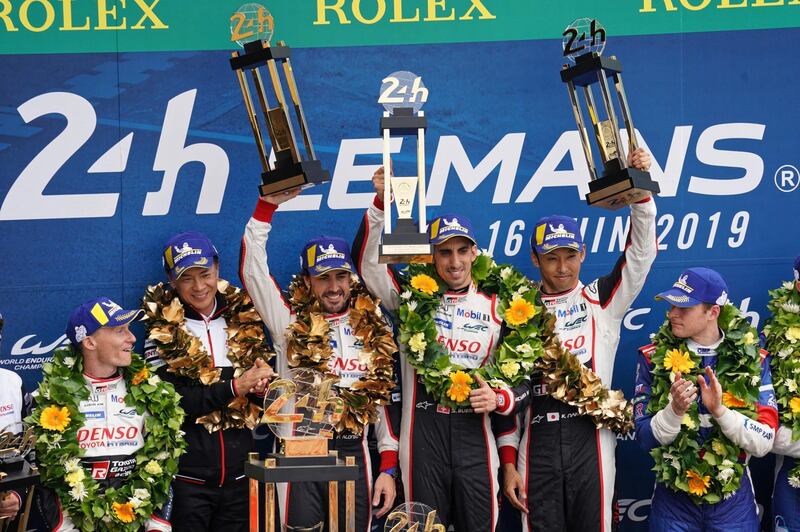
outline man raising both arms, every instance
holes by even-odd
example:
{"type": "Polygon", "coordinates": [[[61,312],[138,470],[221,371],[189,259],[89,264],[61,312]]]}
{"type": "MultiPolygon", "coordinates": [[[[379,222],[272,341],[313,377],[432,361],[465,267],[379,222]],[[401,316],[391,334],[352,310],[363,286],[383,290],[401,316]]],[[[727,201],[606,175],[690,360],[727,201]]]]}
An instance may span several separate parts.
{"type": "MultiPolygon", "coordinates": [[[[273,228],[273,216],[279,205],[299,194],[297,190],[260,198],[252,218],[247,223],[242,242],[241,277],[273,339],[277,355],[277,368],[280,375],[288,378],[289,367],[320,367],[320,359],[313,360],[307,353],[329,357],[325,369],[339,376],[338,386],[346,406],[343,420],[329,446],[343,457],[354,456],[362,479],[356,483],[356,531],[369,532],[371,523],[370,500],[378,509],[376,514],[379,518],[391,508],[395,495],[393,475],[397,464],[397,440],[388,424],[385,412],[390,392],[394,385],[392,362],[396,349],[390,329],[381,316],[380,312],[356,277],[346,241],[340,238],[321,236],[307,242],[301,250],[301,272],[289,287],[289,299],[285,299],[270,274],[266,250],[267,241],[273,228]],[[380,472],[373,486],[367,437],[370,420],[374,421],[381,459],[380,472]],[[311,334],[298,334],[298,330],[318,317],[324,318],[322,337],[326,337],[329,348],[311,334]]],[[[279,484],[279,497],[287,530],[319,530],[327,519],[327,482],[279,484]]],[[[344,497],[339,497],[340,529],[344,529],[344,497]]]]}

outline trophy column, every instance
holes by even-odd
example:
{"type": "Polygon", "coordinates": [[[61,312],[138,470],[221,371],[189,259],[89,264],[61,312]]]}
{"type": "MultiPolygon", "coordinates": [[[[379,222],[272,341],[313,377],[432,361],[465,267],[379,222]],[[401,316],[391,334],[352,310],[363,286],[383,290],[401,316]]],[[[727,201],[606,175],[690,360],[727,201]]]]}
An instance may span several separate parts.
{"type": "Polygon", "coordinates": [[[230,61],[231,67],[236,73],[262,167],[260,195],[270,195],[298,187],[307,187],[330,181],[330,174],[316,157],[290,60],[291,50],[283,41],[279,41],[277,46],[270,46],[274,20],[265,7],[256,4],[246,4],[231,16],[231,39],[243,46],[244,50],[233,52],[230,61]],[[289,108],[294,109],[294,117],[303,140],[304,152],[299,149],[289,108]],[[273,165],[270,161],[270,154],[262,132],[265,128],[276,160],[273,165]],[[286,80],[290,101],[286,99],[280,72],[286,80]],[[264,78],[270,79],[271,92],[265,91],[264,78]],[[257,27],[257,30],[241,33],[244,27],[257,27]],[[252,102],[254,94],[258,104],[252,102]]]}
{"type": "Polygon", "coordinates": [[[583,18],[577,20],[564,31],[564,54],[574,65],[564,65],[561,71],[561,79],[567,85],[570,101],[590,175],[589,192],[586,197],[588,204],[615,210],[645,198],[660,191],[658,183],[653,181],[649,173],[628,166],[622,148],[622,137],[608,78],[612,79],[628,138],[628,150],[632,151],[638,148],[632,117],[622,81],[622,65],[615,56],[606,57],[601,55],[605,45],[605,31],[597,21],[583,18]],[[581,90],[594,135],[603,169],[597,167],[583,114],[578,86],[581,90]],[[592,90],[595,84],[599,86],[606,118],[602,119],[592,90]]]}
{"type": "Polygon", "coordinates": [[[426,230],[426,199],[425,134],[427,127],[427,120],[421,108],[427,99],[428,91],[422,83],[421,77],[406,71],[394,73],[384,79],[379,101],[385,108],[380,124],[382,139],[383,166],[388,177],[384,190],[384,207],[386,211],[383,239],[379,251],[379,262],[384,263],[415,263],[432,262],[432,250],[426,230]],[[397,177],[391,175],[390,143],[392,135],[416,136],[417,176],[397,177]],[[392,221],[390,204],[393,196],[398,215],[396,226],[392,221]],[[416,196],[419,221],[415,223],[412,216],[416,196]]]}

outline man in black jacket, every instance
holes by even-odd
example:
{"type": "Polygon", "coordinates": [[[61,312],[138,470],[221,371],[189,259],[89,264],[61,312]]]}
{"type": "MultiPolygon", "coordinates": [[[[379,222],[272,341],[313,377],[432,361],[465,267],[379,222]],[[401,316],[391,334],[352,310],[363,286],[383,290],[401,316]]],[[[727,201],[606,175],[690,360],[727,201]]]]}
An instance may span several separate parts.
{"type": "Polygon", "coordinates": [[[145,346],[145,355],[149,363],[159,366],[158,375],[173,384],[180,395],[186,418],[182,428],[189,448],[181,459],[174,484],[173,530],[178,531],[245,531],[248,523],[248,485],[243,472],[243,464],[253,447],[251,428],[254,413],[260,409],[260,401],[251,393],[262,394],[273,371],[267,364],[267,346],[260,327],[260,320],[248,297],[219,278],[219,256],[211,241],[202,233],[188,232],[176,235],[164,246],[163,261],[169,284],[149,288],[145,300],[148,340],[145,346]],[[255,349],[237,344],[236,332],[244,326],[257,327],[262,340],[255,349]],[[243,352],[250,352],[255,358],[242,357],[243,352]]]}

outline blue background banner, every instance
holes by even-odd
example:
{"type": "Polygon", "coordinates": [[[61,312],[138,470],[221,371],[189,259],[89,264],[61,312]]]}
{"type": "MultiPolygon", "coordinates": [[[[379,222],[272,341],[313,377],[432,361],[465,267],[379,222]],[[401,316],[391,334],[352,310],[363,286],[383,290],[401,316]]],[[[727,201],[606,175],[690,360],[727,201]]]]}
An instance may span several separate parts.
{"type": "MultiPolygon", "coordinates": [[[[0,88],[0,275],[0,310],[6,318],[0,366],[20,372],[29,388],[39,381],[41,364],[61,342],[67,313],[82,301],[103,293],[127,307],[138,305],[146,285],[164,279],[160,247],[173,233],[191,229],[208,233],[222,254],[222,276],[238,284],[238,251],[242,230],[256,203],[260,166],[237,83],[224,51],[0,56],[0,69],[7,78],[0,88]]],[[[564,84],[560,82],[560,40],[296,49],[292,59],[316,151],[334,178],[331,184],[310,189],[276,213],[270,247],[271,267],[283,287],[298,268],[298,254],[305,240],[323,232],[351,239],[372,196],[370,177],[380,161],[378,92],[384,76],[400,69],[420,74],[431,93],[424,110],[429,118],[427,156],[429,212],[463,212],[471,218],[482,247],[492,250],[498,262],[510,262],[535,278],[527,244],[534,221],[545,214],[569,214],[581,220],[588,253],[582,276],[585,283],[609,271],[621,251],[629,212],[592,209],[585,205],[587,173],[564,84]]],[[[622,60],[627,93],[641,141],[654,156],[652,175],[660,184],[658,224],[659,254],[645,287],[625,319],[612,385],[632,395],[636,351],[663,320],[667,307],[652,296],[673,282],[682,268],[702,264],[719,270],[728,280],[732,298],[760,327],[766,318],[767,291],[791,276],[791,261],[800,251],[797,239],[799,168],[796,90],[800,75],[778,48],[799,38],[800,29],[782,29],[613,38],[605,49],[622,60]]],[[[618,446],[618,488],[624,530],[642,529],[652,487],[651,459],[628,439],[618,446]]],[[[393,144],[398,174],[415,163],[413,139],[393,144]]],[[[760,498],[769,497],[769,463],[755,460],[760,498]]]]}

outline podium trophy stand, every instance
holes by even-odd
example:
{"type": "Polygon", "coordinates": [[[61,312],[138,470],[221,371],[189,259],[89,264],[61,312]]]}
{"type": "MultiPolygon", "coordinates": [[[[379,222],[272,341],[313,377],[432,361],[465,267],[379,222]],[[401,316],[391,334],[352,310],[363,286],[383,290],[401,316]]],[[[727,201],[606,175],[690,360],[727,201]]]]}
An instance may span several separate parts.
{"type": "MultiPolygon", "coordinates": [[[[35,466],[25,459],[33,448],[34,440],[32,428],[28,427],[20,432],[16,432],[6,427],[0,434],[0,498],[6,491],[26,492],[24,508],[18,515],[18,524],[16,530],[20,532],[27,530],[27,524],[31,510],[35,487],[39,482],[39,472],[35,466]]],[[[9,531],[10,518],[0,518],[0,532],[5,532],[9,531]]]]}
{"type": "Polygon", "coordinates": [[[328,440],[333,437],[334,426],[341,418],[344,411],[344,401],[335,394],[333,384],[337,379],[310,369],[297,369],[291,371],[291,379],[279,379],[270,383],[265,399],[262,420],[282,443],[280,452],[268,454],[266,459],[260,459],[258,453],[251,453],[243,471],[249,480],[249,508],[250,532],[275,532],[276,528],[276,482],[328,482],[328,531],[339,532],[339,481],[345,481],[345,532],[355,532],[355,482],[360,476],[354,457],[339,458],[337,451],[328,451],[328,440]],[[261,506],[263,492],[263,510],[261,506]]]}

